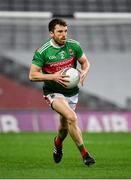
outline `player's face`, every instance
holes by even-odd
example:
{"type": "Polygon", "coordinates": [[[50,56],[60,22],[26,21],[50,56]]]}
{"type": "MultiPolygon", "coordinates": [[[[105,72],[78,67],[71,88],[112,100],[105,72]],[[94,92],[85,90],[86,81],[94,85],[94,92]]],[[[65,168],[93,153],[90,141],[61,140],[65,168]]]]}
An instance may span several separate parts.
{"type": "Polygon", "coordinates": [[[50,33],[51,36],[54,40],[56,44],[60,45],[64,45],[66,41],[67,37],[67,26],[57,25],[56,24],[54,31],[50,33]]]}

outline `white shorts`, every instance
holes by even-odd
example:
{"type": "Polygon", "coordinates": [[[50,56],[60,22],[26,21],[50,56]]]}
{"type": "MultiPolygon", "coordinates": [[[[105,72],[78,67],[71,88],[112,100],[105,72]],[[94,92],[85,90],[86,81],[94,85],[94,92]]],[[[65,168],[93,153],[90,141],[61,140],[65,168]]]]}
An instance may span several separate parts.
{"type": "Polygon", "coordinates": [[[52,103],[54,99],[58,97],[62,97],[62,98],[66,99],[70,107],[74,110],[75,110],[78,100],[78,94],[75,95],[70,97],[67,97],[62,94],[58,93],[54,93],[50,94],[46,95],[48,96],[43,96],[48,104],[51,106],[52,103]]]}

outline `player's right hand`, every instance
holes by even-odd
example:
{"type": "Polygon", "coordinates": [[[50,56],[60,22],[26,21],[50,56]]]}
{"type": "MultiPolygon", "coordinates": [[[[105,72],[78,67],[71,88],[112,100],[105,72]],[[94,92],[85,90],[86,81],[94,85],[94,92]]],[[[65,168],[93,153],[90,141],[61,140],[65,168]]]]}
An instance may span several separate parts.
{"type": "Polygon", "coordinates": [[[69,82],[69,75],[63,75],[62,72],[64,70],[61,70],[57,72],[53,74],[52,73],[53,79],[54,81],[60,84],[65,87],[66,87],[68,82],[69,82]]]}

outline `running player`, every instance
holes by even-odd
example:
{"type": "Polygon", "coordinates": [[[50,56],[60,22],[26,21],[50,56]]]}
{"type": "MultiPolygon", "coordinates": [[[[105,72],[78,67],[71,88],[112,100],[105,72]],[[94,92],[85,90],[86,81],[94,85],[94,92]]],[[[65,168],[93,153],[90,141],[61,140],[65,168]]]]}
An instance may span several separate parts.
{"type": "Polygon", "coordinates": [[[75,111],[76,105],[78,101],[78,96],[79,90],[78,86],[71,89],[66,89],[65,87],[68,80],[68,75],[62,75],[61,72],[64,68],[69,67],[77,68],[77,62],[80,64],[81,68],[79,69],[80,73],[80,82],[82,86],[87,74],[90,66],[87,58],[82,49],[77,41],[71,39],[67,39],[67,31],[68,29],[67,24],[64,20],[60,19],[52,19],[48,24],[50,39],[37,50],[34,55],[31,66],[29,74],[29,79],[32,81],[44,81],[43,89],[43,93],[45,98],[52,108],[54,110],[59,114],[60,118],[60,123],[57,136],[54,139],[54,148],[53,157],[55,162],[58,163],[61,161],[63,154],[62,150],[63,142],[67,135],[69,133],[74,142],[78,148],[85,164],[89,166],[95,163],[94,157],[91,157],[89,153],[85,147],[84,144],[81,131],[77,124],[78,120],[75,111]]]}

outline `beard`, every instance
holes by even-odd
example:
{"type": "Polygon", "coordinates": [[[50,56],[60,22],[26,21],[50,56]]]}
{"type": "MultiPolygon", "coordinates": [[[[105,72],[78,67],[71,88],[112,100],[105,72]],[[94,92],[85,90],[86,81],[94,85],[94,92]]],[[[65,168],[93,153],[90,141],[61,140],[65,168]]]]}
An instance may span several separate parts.
{"type": "Polygon", "coordinates": [[[57,45],[62,46],[66,43],[66,39],[60,40],[59,40],[55,38],[53,38],[54,41],[57,45]]]}

